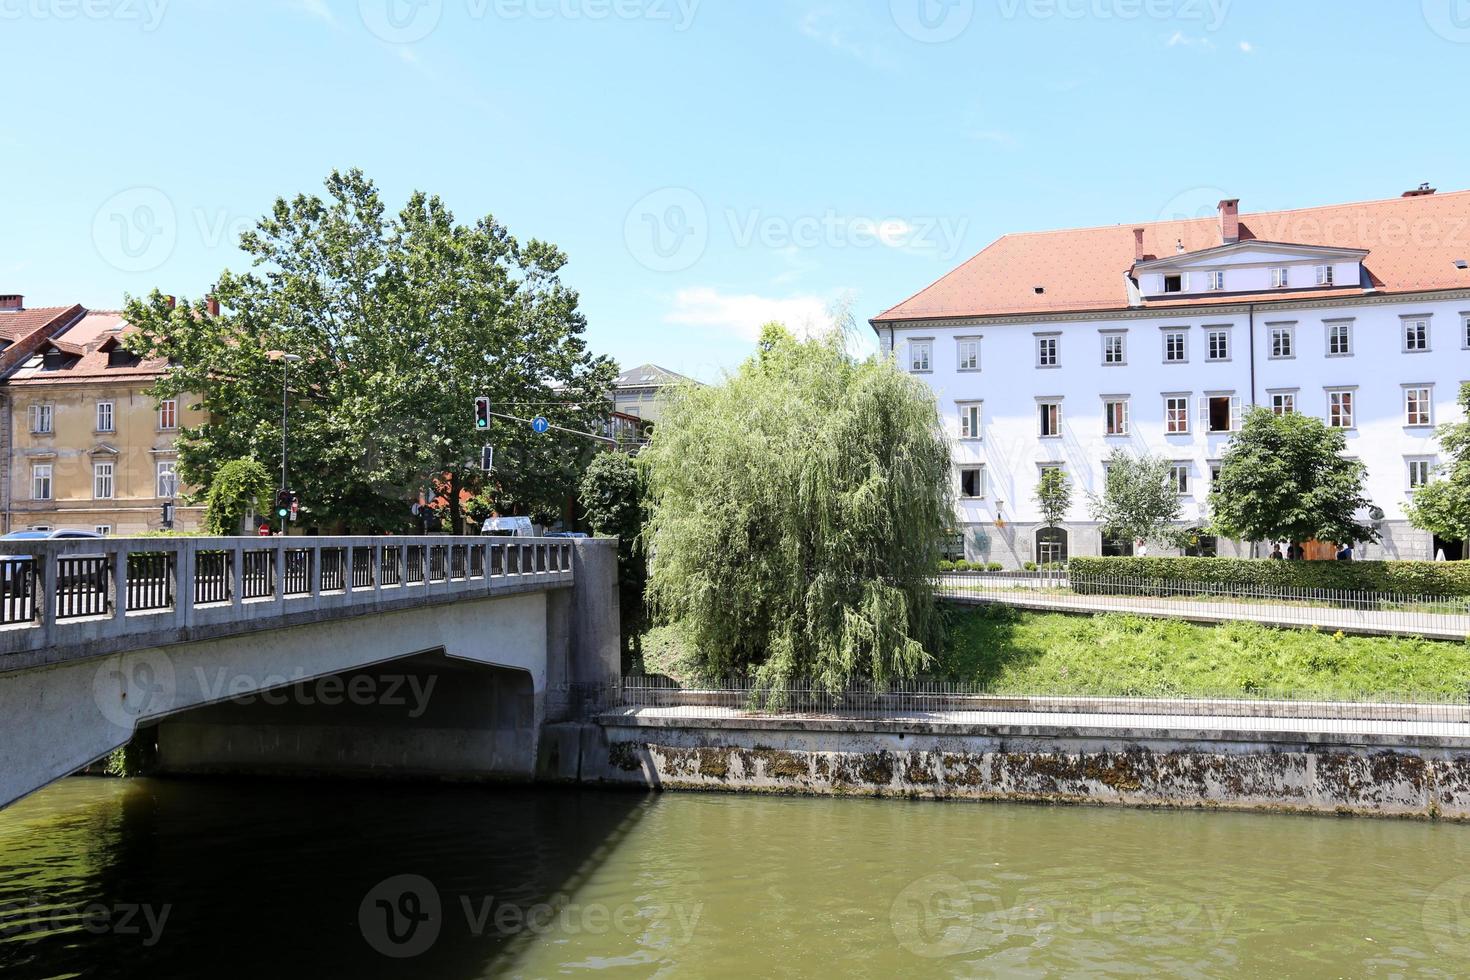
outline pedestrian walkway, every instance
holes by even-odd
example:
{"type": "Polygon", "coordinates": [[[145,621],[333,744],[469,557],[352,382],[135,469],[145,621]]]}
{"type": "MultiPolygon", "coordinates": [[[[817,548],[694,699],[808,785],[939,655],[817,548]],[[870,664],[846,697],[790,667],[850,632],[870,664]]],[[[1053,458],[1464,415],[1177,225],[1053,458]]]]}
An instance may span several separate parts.
{"type": "Polygon", "coordinates": [[[1131,596],[1085,595],[1033,587],[1008,587],[1004,583],[968,582],[959,585],[948,579],[941,582],[937,591],[941,597],[959,602],[981,604],[1000,604],[1035,610],[1084,613],[1121,613],[1157,618],[1170,618],[1212,624],[1234,621],[1253,622],[1276,627],[1307,628],[1366,635],[1396,636],[1413,635],[1432,639],[1460,641],[1470,636],[1470,615],[1417,610],[1413,608],[1343,608],[1335,606],[1263,602],[1234,602],[1224,598],[1192,598],[1188,596],[1131,596]]]}

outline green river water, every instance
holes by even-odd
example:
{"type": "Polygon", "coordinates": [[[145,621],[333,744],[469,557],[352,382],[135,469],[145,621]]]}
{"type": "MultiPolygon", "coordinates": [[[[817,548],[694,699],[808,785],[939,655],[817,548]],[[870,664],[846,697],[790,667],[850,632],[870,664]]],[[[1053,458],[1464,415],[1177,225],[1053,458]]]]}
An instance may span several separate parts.
{"type": "Polygon", "coordinates": [[[253,977],[829,976],[1151,975],[1216,976],[1453,976],[1470,972],[1470,827],[1365,819],[703,794],[640,794],[325,782],[104,780],[66,779],[0,814],[0,976],[253,977]]]}

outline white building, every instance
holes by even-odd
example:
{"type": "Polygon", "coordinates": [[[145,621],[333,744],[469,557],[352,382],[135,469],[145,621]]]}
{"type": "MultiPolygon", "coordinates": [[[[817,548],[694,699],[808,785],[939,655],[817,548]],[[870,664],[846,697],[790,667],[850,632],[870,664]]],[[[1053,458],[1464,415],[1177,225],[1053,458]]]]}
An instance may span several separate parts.
{"type": "MultiPolygon", "coordinates": [[[[1116,446],[1174,459],[1187,519],[1202,526],[1213,471],[1248,405],[1313,414],[1345,430],[1350,451],[1368,465],[1367,494],[1383,513],[1383,543],[1366,548],[1365,557],[1430,559],[1440,547],[1457,558],[1459,544],[1437,541],[1407,524],[1403,507],[1440,458],[1435,426],[1460,417],[1456,394],[1470,378],[1470,191],[1441,195],[1425,188],[1395,199],[1306,210],[1242,215],[1233,199],[1221,202],[1218,217],[1004,236],[944,278],[872,320],[882,345],[933,388],[954,446],[959,517],[967,558],[1016,564],[1056,556],[1126,552],[1130,544],[1105,542],[1089,513],[1087,492],[1101,492],[1104,460],[1116,446]],[[1072,512],[1054,544],[1041,528],[1033,493],[1042,470],[1062,466],[1075,488],[1072,512]]],[[[1244,553],[1236,542],[1218,542],[1220,554],[1244,553]]]]}

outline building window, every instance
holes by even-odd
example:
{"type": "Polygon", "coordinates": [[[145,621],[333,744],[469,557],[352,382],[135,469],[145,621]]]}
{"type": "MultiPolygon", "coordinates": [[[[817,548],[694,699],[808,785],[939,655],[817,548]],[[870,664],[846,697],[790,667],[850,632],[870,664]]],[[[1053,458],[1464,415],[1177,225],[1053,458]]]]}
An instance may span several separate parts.
{"type": "Polygon", "coordinates": [[[52,476],[53,470],[52,464],[33,464],[31,469],[32,481],[32,491],[31,496],[33,500],[42,501],[52,500],[53,488],[52,476]]]}
{"type": "Polygon", "coordinates": [[[981,498],[985,496],[985,474],[983,466],[968,466],[960,468],[961,497],[970,499],[981,498]]]}
{"type": "Polygon", "coordinates": [[[1277,267],[1272,269],[1272,288],[1287,288],[1289,285],[1289,268],[1285,267],[1277,267]]]}
{"type": "Polygon", "coordinates": [[[1211,485],[1217,485],[1220,481],[1222,469],[1222,463],[1218,460],[1212,460],[1208,463],[1211,485]]]}
{"type": "Polygon", "coordinates": [[[1334,267],[1330,265],[1317,266],[1316,273],[1316,281],[1318,286],[1333,286],[1335,277],[1334,272],[1334,267]]]}
{"type": "Polygon", "coordinates": [[[1188,396],[1170,396],[1165,399],[1166,429],[1167,434],[1185,434],[1189,432],[1188,396]]]}
{"type": "Polygon", "coordinates": [[[977,403],[959,405],[960,427],[960,438],[967,440],[977,440],[981,438],[982,405],[977,403]]]}
{"type": "Polygon", "coordinates": [[[1239,427],[1241,410],[1238,397],[1228,394],[1207,396],[1201,399],[1201,421],[1209,433],[1220,433],[1236,431],[1239,427]]]}
{"type": "Polygon", "coordinates": [[[176,399],[166,399],[159,403],[159,429],[164,430],[172,430],[178,428],[178,404],[176,399]]]}
{"type": "Polygon", "coordinates": [[[176,463],[172,461],[158,461],[157,466],[157,497],[167,499],[171,499],[177,496],[178,484],[176,472],[176,463]]]}
{"type": "Polygon", "coordinates": [[[1038,403],[1039,436],[1044,437],[1060,437],[1062,433],[1062,406],[1060,402],[1051,401],[1038,403]]]}
{"type": "Polygon", "coordinates": [[[1411,491],[1419,488],[1429,483],[1435,465],[1433,460],[1429,458],[1412,458],[1407,460],[1408,480],[1408,487],[1411,491]]]}
{"type": "Polygon", "coordinates": [[[1225,274],[1223,270],[1218,270],[1207,273],[1207,289],[1211,291],[1223,291],[1225,284],[1225,274]]]}
{"type": "Polygon", "coordinates": [[[107,524],[94,525],[94,532],[103,536],[109,536],[112,532],[112,526],[107,524]]]}
{"type": "Polygon", "coordinates": [[[1230,359],[1229,331],[1219,329],[1207,331],[1207,361],[1226,361],[1230,359]]]}
{"type": "Polygon", "coordinates": [[[1054,336],[1037,337],[1037,367],[1056,367],[1058,363],[1058,338],[1054,336]]]}
{"type": "Polygon", "coordinates": [[[1105,414],[1105,434],[1109,436],[1127,436],[1129,429],[1129,422],[1128,401],[1124,399],[1111,399],[1104,402],[1105,414]]]}
{"type": "Polygon", "coordinates": [[[1162,276],[1163,293],[1181,293],[1186,291],[1188,280],[1186,274],[1166,274],[1162,276]]]}
{"type": "Polygon", "coordinates": [[[110,401],[99,401],[96,406],[96,423],[97,431],[101,433],[109,433],[114,431],[114,403],[110,401]]]}
{"type": "Polygon", "coordinates": [[[1187,349],[1187,333],[1183,331],[1169,331],[1164,334],[1164,363],[1187,363],[1188,358],[1187,349]]]}
{"type": "Polygon", "coordinates": [[[915,373],[924,373],[932,371],[932,341],[910,341],[909,345],[910,363],[910,370],[915,373]]]}
{"type": "Polygon", "coordinates": [[[1328,392],[1328,427],[1350,429],[1354,427],[1355,393],[1350,390],[1328,392]]]}
{"type": "Polygon", "coordinates": [[[1186,462],[1177,462],[1170,465],[1170,478],[1179,495],[1189,495],[1189,482],[1190,464],[1186,462]]]}
{"type": "Polygon", "coordinates": [[[113,499],[115,495],[114,478],[115,463],[111,462],[94,462],[94,499],[105,500],[113,499]]]}
{"type": "Polygon", "coordinates": [[[967,338],[958,340],[958,371],[978,371],[980,367],[980,341],[976,338],[967,338]]]}
{"type": "Polygon", "coordinates": [[[1352,354],[1352,321],[1336,321],[1327,323],[1327,356],[1348,356],[1352,354]]]}
{"type": "Polygon", "coordinates": [[[1269,356],[1274,359],[1286,359],[1294,357],[1294,325],[1278,325],[1270,328],[1271,351],[1269,356]]]}
{"type": "Polygon", "coordinates": [[[1432,386],[1409,386],[1404,389],[1405,403],[1405,426],[1428,426],[1432,424],[1432,386]]]}
{"type": "Polygon", "coordinates": [[[1407,319],[1403,321],[1404,331],[1404,342],[1403,351],[1408,352],[1424,352],[1429,350],[1429,323],[1427,319],[1407,319]]]}
{"type": "Polygon", "coordinates": [[[1296,411],[1294,392],[1273,392],[1271,396],[1271,407],[1273,414],[1280,416],[1292,414],[1296,411]]]}
{"type": "Polygon", "coordinates": [[[32,404],[29,409],[30,423],[30,430],[32,434],[49,434],[53,433],[54,417],[54,406],[47,404],[32,404]]]}
{"type": "Polygon", "coordinates": [[[1126,365],[1126,335],[1121,333],[1102,334],[1103,352],[1103,364],[1110,366],[1126,365]]]}
{"type": "Polygon", "coordinates": [[[1463,314],[1462,327],[1462,347],[1470,350],[1470,313],[1463,314]]]}

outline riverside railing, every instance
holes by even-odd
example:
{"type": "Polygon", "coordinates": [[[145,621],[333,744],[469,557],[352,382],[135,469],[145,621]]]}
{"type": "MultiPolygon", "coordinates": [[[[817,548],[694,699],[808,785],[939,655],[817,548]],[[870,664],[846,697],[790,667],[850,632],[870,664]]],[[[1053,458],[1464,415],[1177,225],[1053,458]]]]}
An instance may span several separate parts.
{"type": "Polygon", "coordinates": [[[69,644],[87,644],[122,636],[171,630],[229,631],[231,625],[360,607],[391,606],[437,599],[569,585],[572,581],[573,545],[564,539],[429,537],[126,538],[4,541],[0,548],[12,553],[0,559],[0,670],[9,666],[5,655],[45,651],[69,644]]]}
{"type": "Polygon", "coordinates": [[[1347,734],[1447,734],[1470,738],[1470,676],[1462,693],[1410,693],[1321,696],[1304,691],[1222,691],[1216,696],[1089,696],[1063,692],[1007,693],[969,682],[923,678],[883,685],[855,678],[836,687],[809,680],[794,680],[773,686],[746,678],[684,683],[663,676],[629,676],[601,697],[603,715],[659,719],[722,720],[837,719],[926,724],[995,725],[1051,724],[1079,727],[1101,724],[1125,726],[1146,721],[1149,726],[1272,730],[1330,731],[1347,734]]]}
{"type": "Polygon", "coordinates": [[[1061,571],[1037,573],[941,573],[936,583],[938,593],[945,598],[1004,604],[1023,608],[1086,612],[1113,612],[1211,622],[1239,620],[1289,627],[1384,635],[1417,635],[1429,638],[1461,640],[1470,635],[1470,597],[1306,588],[1252,583],[1228,583],[1103,576],[1080,576],[1061,571]]]}

